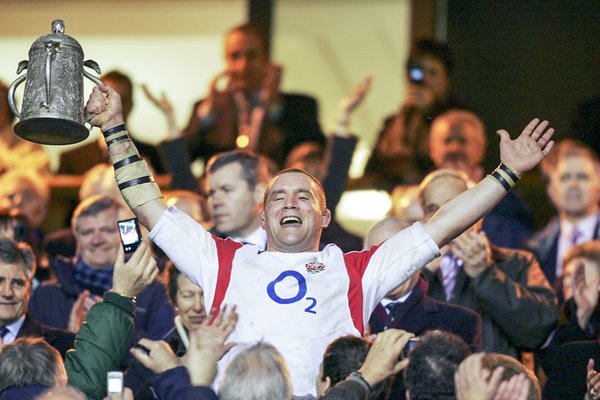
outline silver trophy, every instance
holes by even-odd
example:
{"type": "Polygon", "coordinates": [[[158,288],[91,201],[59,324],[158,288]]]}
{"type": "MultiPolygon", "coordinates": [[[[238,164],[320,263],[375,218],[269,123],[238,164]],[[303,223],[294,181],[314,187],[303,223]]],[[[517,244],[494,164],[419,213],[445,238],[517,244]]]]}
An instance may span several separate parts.
{"type": "Polygon", "coordinates": [[[38,38],[32,45],[29,51],[29,60],[21,61],[17,69],[17,75],[27,68],[27,73],[17,78],[9,87],[8,96],[9,105],[14,114],[21,120],[14,127],[15,134],[26,140],[42,144],[59,145],[78,143],[89,137],[89,129],[85,126],[83,88],[83,75],[98,85],[103,85],[102,81],[85,70],[84,67],[92,68],[97,74],[101,74],[100,66],[93,60],[83,61],[84,56],[82,47],[75,39],[65,34],[64,21],[55,19],[52,23],[52,33],[38,38]],[[26,80],[21,113],[17,109],[14,97],[15,89],[26,80]]]}

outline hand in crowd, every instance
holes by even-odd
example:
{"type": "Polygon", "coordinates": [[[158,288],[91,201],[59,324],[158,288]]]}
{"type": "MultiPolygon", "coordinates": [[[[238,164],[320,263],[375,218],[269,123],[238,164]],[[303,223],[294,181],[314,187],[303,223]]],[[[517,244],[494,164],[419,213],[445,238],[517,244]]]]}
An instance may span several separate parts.
{"type": "Polygon", "coordinates": [[[410,338],[414,337],[414,334],[402,330],[394,329],[388,329],[378,334],[363,364],[359,370],[371,387],[393,375],[397,374],[408,365],[408,359],[404,359],[399,361],[401,352],[407,344],[410,338]]]}
{"type": "Polygon", "coordinates": [[[94,87],[85,108],[86,116],[87,121],[91,122],[95,126],[99,127],[103,131],[122,124],[124,123],[122,111],[122,103],[119,94],[107,85],[94,87]]]}
{"type": "Polygon", "coordinates": [[[67,330],[71,332],[77,333],[86,316],[88,311],[93,305],[102,300],[102,299],[95,295],[92,295],[88,290],[84,290],[78,297],[72,307],[68,324],[67,330]]]}
{"type": "Polygon", "coordinates": [[[152,253],[147,241],[142,241],[140,245],[132,255],[130,259],[125,263],[123,249],[120,245],[114,267],[112,291],[127,297],[133,297],[137,296],[151,284],[155,279],[159,272],[156,261],[152,256],[152,253]]]}
{"type": "Polygon", "coordinates": [[[234,329],[237,323],[238,315],[235,310],[235,304],[228,313],[226,304],[215,319],[216,309],[211,310],[209,315],[196,330],[190,332],[190,344],[185,356],[182,359],[183,364],[187,367],[190,375],[191,383],[196,386],[206,386],[211,385],[217,373],[216,366],[221,357],[237,344],[232,342],[225,344],[225,341],[234,329]]]}
{"type": "Polygon", "coordinates": [[[549,154],[554,144],[551,139],[555,129],[549,127],[548,121],[541,121],[535,118],[527,125],[519,136],[515,139],[511,141],[509,133],[505,130],[498,130],[497,133],[500,137],[500,157],[502,162],[509,166],[520,175],[530,170],[549,154]]]}
{"type": "Polygon", "coordinates": [[[123,391],[123,396],[107,396],[102,400],[134,400],[134,398],[133,391],[129,388],[125,387],[123,391]]]}
{"type": "MultiPolygon", "coordinates": [[[[367,76],[364,81],[355,87],[352,92],[341,100],[338,109],[338,125],[347,128],[350,116],[354,111],[363,101],[370,90],[372,80],[372,76],[367,76]]],[[[347,129],[345,129],[343,133],[347,133],[347,129]]]]}
{"type": "Polygon", "coordinates": [[[486,353],[477,353],[466,358],[460,365],[455,374],[456,400],[527,400],[529,396],[530,384],[528,377],[523,374],[519,374],[512,376],[509,380],[502,381],[502,376],[505,368],[501,366],[497,367],[493,372],[483,366],[482,361],[486,353]]]}
{"type": "Polygon", "coordinates": [[[154,95],[146,84],[142,84],[142,88],[145,95],[154,105],[164,113],[167,119],[169,135],[169,139],[177,139],[180,135],[180,131],[176,125],[175,113],[172,105],[170,101],[167,97],[165,91],[161,92],[160,98],[154,95]]]}
{"type": "Polygon", "coordinates": [[[452,250],[463,262],[463,268],[465,272],[469,277],[474,278],[476,277],[491,264],[491,253],[489,241],[483,231],[476,232],[469,230],[464,233],[454,240],[451,246],[452,250]]]}
{"type": "Polygon", "coordinates": [[[273,106],[279,104],[281,100],[280,87],[283,70],[282,65],[270,62],[266,64],[260,94],[260,99],[262,103],[268,106],[273,106]]]}
{"type": "Polygon", "coordinates": [[[130,353],[143,365],[155,373],[158,374],[181,365],[181,361],[166,342],[161,340],[157,341],[143,338],[136,345],[131,348],[130,353]]]}
{"type": "Polygon", "coordinates": [[[577,306],[577,311],[576,313],[578,324],[582,330],[585,330],[594,311],[598,303],[600,284],[600,277],[596,277],[588,284],[586,280],[585,267],[583,263],[579,263],[575,268],[572,275],[571,282],[573,297],[577,306]]]}
{"type": "Polygon", "coordinates": [[[478,353],[469,356],[460,364],[455,374],[455,380],[456,396],[457,400],[492,400],[499,384],[501,380],[504,367],[498,367],[492,372],[488,369],[483,367],[482,360],[485,354],[483,353],[478,353]]]}
{"type": "Polygon", "coordinates": [[[587,366],[587,377],[586,381],[587,391],[585,396],[585,400],[596,400],[600,398],[600,374],[595,369],[595,363],[593,359],[589,359],[587,366]]]}

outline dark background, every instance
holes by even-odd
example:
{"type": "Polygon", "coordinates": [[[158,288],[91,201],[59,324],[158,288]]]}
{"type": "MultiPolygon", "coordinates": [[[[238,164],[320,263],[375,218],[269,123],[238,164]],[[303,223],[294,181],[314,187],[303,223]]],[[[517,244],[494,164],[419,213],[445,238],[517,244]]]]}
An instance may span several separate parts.
{"type": "MultiPolygon", "coordinates": [[[[449,0],[448,5],[448,42],[454,54],[455,67],[452,75],[455,92],[459,98],[476,109],[486,124],[489,141],[486,167],[489,172],[498,164],[498,141],[495,130],[505,128],[515,137],[532,117],[547,118],[556,129],[558,139],[567,136],[576,104],[600,93],[600,0],[544,1],[505,1],[449,0]]],[[[554,212],[546,198],[544,185],[538,173],[526,176],[519,189],[534,213],[537,227],[544,223],[554,212]]]]}

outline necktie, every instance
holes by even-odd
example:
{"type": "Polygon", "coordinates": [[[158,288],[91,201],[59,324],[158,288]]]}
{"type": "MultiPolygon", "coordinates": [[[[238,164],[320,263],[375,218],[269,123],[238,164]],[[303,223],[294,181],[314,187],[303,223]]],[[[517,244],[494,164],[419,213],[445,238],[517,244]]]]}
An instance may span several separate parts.
{"type": "Polygon", "coordinates": [[[390,303],[385,306],[387,313],[387,317],[385,323],[385,329],[391,328],[396,317],[395,313],[398,306],[398,305],[402,303],[397,302],[394,302],[390,303]]]}
{"type": "Polygon", "coordinates": [[[445,255],[444,255],[440,263],[440,267],[442,274],[442,281],[447,301],[448,299],[449,301],[451,297],[456,284],[456,278],[460,269],[462,265],[462,261],[451,252],[449,252],[445,255]]]}
{"type": "Polygon", "coordinates": [[[579,242],[582,237],[582,232],[575,227],[572,232],[570,238],[570,242],[571,246],[573,246],[579,243],[579,242]]]}
{"type": "Polygon", "coordinates": [[[9,329],[5,326],[1,328],[0,329],[0,341],[4,342],[3,341],[4,336],[9,332],[9,329]]]}

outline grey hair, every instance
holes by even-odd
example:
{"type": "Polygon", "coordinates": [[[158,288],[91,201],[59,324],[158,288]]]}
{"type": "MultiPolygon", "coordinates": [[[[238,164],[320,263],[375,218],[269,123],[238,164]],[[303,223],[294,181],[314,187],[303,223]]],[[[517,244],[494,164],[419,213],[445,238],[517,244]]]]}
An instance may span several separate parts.
{"type": "Polygon", "coordinates": [[[38,384],[52,387],[55,386],[64,386],[67,382],[67,374],[60,353],[41,338],[26,337],[17,339],[12,343],[5,346],[0,353],[0,391],[10,387],[17,387],[38,384]]]}
{"type": "Polygon", "coordinates": [[[86,396],[83,392],[76,388],[72,386],[66,385],[68,386],[56,387],[49,389],[38,396],[34,400],[51,400],[56,398],[63,399],[67,398],[71,400],[87,400],[86,396]]]}
{"type": "Polygon", "coordinates": [[[265,399],[276,400],[292,400],[292,382],[287,366],[282,356],[276,348],[269,344],[259,343],[239,353],[231,362],[227,368],[220,385],[219,400],[261,400],[265,399]]]}
{"type": "Polygon", "coordinates": [[[5,238],[0,238],[0,264],[10,264],[21,263],[25,268],[28,278],[33,278],[36,268],[36,261],[35,256],[31,248],[28,244],[23,242],[19,243],[11,239],[5,238]]]}

